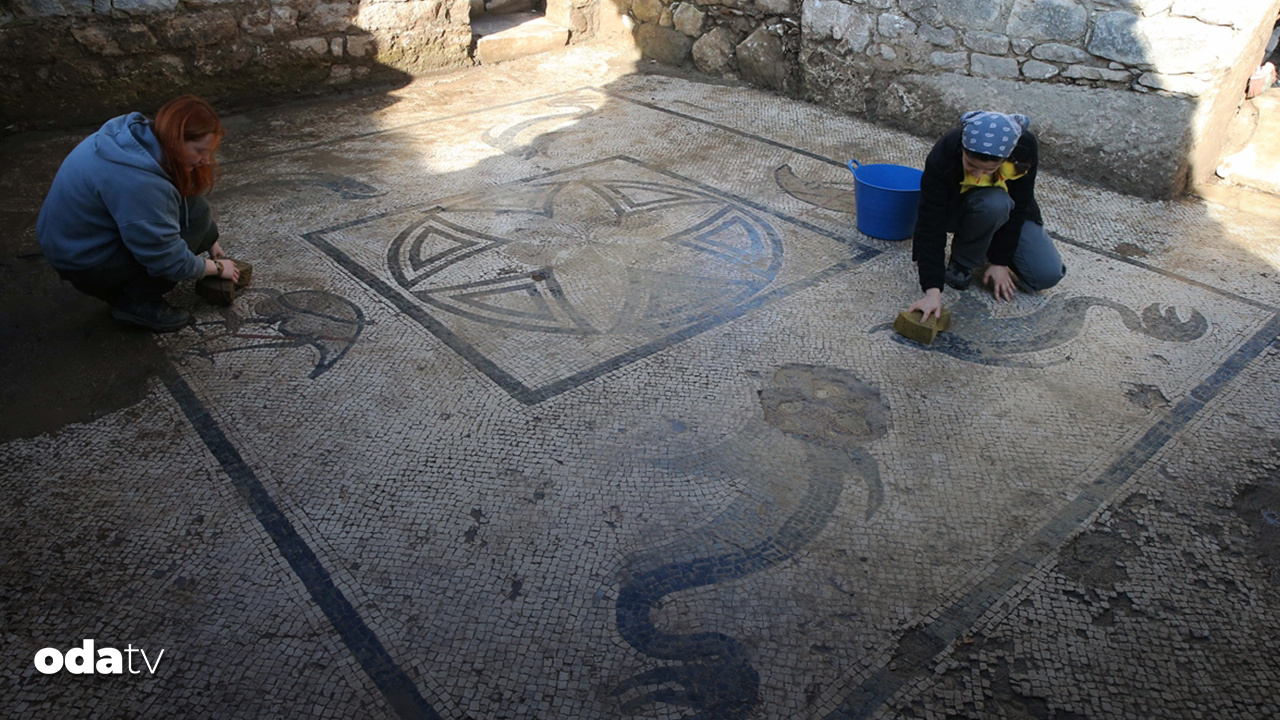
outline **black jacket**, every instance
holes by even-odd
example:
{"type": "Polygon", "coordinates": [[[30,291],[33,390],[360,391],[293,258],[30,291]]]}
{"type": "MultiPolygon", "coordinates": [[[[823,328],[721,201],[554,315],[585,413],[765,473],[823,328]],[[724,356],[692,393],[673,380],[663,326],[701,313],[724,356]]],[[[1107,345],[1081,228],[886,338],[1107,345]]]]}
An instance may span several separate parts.
{"type": "MultiPolygon", "coordinates": [[[[917,263],[921,289],[943,288],[946,262],[947,228],[961,213],[961,185],[964,175],[961,153],[962,128],[956,127],[938,140],[927,157],[921,183],[921,193],[913,239],[912,259],[917,263]]],[[[1022,134],[1010,158],[1015,164],[1030,163],[1030,169],[1018,179],[1005,182],[1014,204],[1009,220],[996,231],[987,254],[990,263],[1008,266],[1012,264],[1024,220],[1044,224],[1034,196],[1034,187],[1038,163],[1038,143],[1031,131],[1022,134]]]]}

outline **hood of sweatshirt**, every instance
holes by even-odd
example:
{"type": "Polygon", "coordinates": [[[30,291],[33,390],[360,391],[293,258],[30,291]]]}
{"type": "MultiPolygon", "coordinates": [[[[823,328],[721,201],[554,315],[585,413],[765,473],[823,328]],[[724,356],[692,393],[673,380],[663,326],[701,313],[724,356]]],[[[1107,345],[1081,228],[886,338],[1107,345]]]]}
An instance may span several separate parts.
{"type": "Polygon", "coordinates": [[[110,119],[70,153],[56,175],[37,220],[37,233],[44,255],[55,268],[66,270],[85,270],[102,266],[124,247],[152,275],[176,282],[203,274],[204,263],[191,252],[180,234],[185,226],[188,207],[161,164],[164,156],[150,120],[136,112],[110,119]]]}
{"type": "Polygon", "coordinates": [[[167,180],[171,178],[161,165],[163,154],[158,141],[151,127],[151,122],[140,113],[135,112],[108,120],[91,138],[94,142],[94,150],[97,155],[108,162],[138,168],[155,174],[167,180]]]}

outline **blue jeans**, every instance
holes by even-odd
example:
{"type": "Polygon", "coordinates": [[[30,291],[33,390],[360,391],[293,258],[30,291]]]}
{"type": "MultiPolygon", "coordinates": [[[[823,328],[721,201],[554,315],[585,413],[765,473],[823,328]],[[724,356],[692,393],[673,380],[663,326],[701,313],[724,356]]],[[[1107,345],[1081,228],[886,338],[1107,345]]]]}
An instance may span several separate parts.
{"type": "MultiPolygon", "coordinates": [[[[967,269],[977,268],[986,261],[987,252],[995,232],[1007,222],[1015,203],[1002,188],[978,188],[965,193],[964,207],[959,217],[949,224],[948,230],[954,233],[951,246],[951,261],[967,269]]],[[[1054,286],[1064,277],[1066,270],[1058,250],[1041,224],[1027,220],[1023,225],[1013,261],[1013,269],[1024,284],[1032,291],[1043,290],[1054,286]]]]}

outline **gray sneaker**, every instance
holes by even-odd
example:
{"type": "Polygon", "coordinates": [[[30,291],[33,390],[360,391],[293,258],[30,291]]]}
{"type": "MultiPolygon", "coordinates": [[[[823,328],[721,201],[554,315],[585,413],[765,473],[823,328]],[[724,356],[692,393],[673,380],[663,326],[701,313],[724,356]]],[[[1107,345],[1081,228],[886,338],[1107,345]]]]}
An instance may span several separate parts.
{"type": "Polygon", "coordinates": [[[111,316],[119,321],[143,327],[156,332],[170,332],[178,330],[189,324],[192,318],[188,312],[174,308],[162,300],[138,300],[127,299],[117,302],[111,309],[111,316]]]}
{"type": "Polygon", "coordinates": [[[953,260],[948,263],[945,272],[945,281],[947,285],[954,289],[962,291],[968,288],[972,281],[972,270],[960,266],[953,260]]]}

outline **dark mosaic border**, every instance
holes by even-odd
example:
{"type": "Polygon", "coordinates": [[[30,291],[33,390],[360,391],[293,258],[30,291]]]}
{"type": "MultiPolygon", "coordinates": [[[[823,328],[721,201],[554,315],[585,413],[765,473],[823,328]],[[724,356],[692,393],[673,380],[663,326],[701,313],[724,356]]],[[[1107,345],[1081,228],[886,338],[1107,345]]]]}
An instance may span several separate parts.
{"type": "Polygon", "coordinates": [[[1265,310],[1272,313],[1280,314],[1280,308],[1233,293],[1193,279],[1114,252],[1094,247],[1056,232],[1047,232],[1056,241],[1066,243],[1080,249],[1154,273],[1174,280],[1186,285],[1198,288],[1238,302],[1265,310]]]}
{"type": "Polygon", "coordinates": [[[162,380],[192,426],[293,570],[347,647],[399,717],[405,720],[437,720],[441,718],[419,693],[415,684],[397,664],[340,589],[336,587],[330,574],[296,530],[215,420],[174,367],[170,365],[162,374],[162,380]]]}
{"type": "Polygon", "coordinates": [[[329,257],[364,284],[392,303],[402,312],[411,317],[483,373],[514,398],[527,405],[535,405],[731,321],[763,306],[809,288],[858,266],[882,254],[882,250],[865,245],[851,237],[841,235],[691,179],[625,155],[616,155],[585,163],[512,181],[509,185],[541,180],[612,162],[626,162],[693,187],[708,194],[746,207],[851,248],[852,256],[808,277],[757,295],[746,301],[628,351],[621,353],[562,379],[537,387],[530,387],[494,363],[469,342],[451,330],[416,302],[408,298],[325,238],[326,234],[406,213],[433,207],[430,203],[383,213],[303,234],[303,238],[329,257]]]}
{"type": "Polygon", "coordinates": [[[991,607],[1012,590],[1048,556],[1057,551],[1094,513],[1113,500],[1128,480],[1177,434],[1251,362],[1280,336],[1280,315],[1276,315],[1212,374],[1195,388],[1068,504],[1001,562],[995,570],[956,601],[939,609],[933,621],[910,629],[900,638],[892,660],[854,690],[827,719],[840,720],[869,717],[898,691],[931,673],[933,657],[956,641],[991,607]]]}

